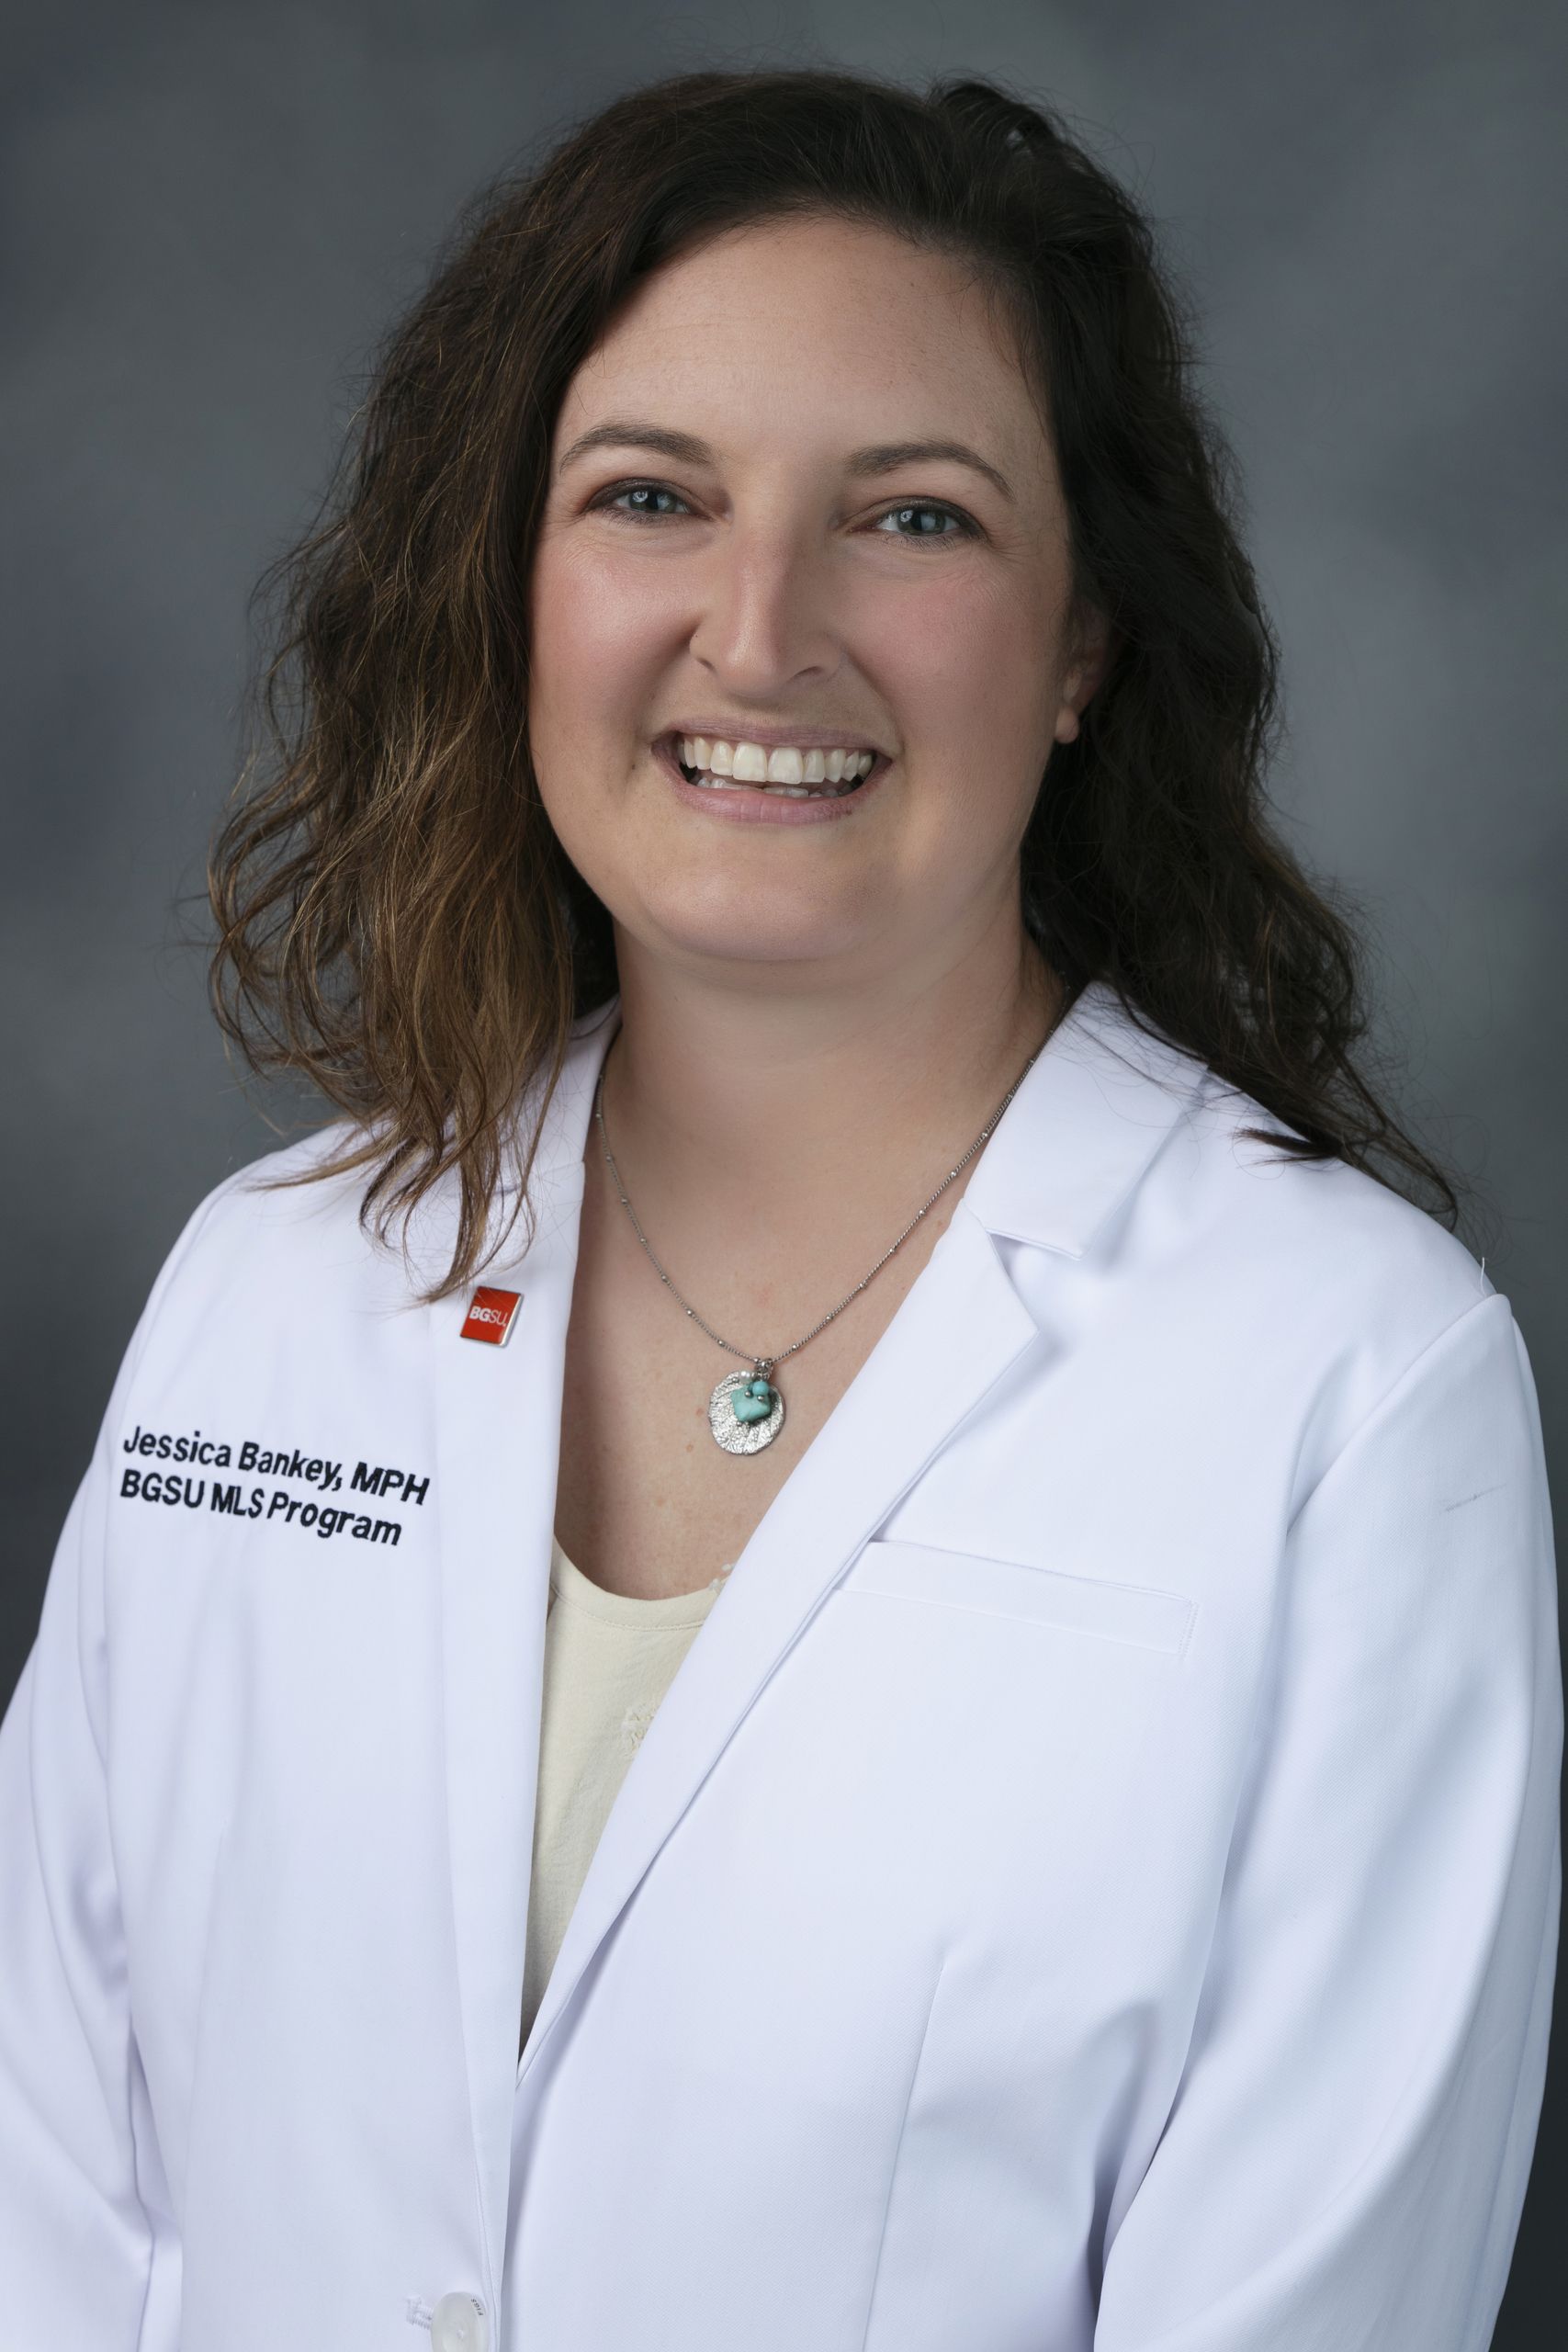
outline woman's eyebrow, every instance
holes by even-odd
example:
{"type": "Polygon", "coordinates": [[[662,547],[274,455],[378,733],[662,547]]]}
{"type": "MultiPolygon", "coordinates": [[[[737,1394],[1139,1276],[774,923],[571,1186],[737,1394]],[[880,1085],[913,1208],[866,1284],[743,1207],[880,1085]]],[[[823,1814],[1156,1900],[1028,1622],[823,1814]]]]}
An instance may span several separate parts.
{"type": "MultiPolygon", "coordinates": [[[[580,458],[596,449],[610,447],[640,447],[692,465],[711,465],[716,459],[712,447],[695,436],[643,421],[612,419],[600,424],[573,441],[561,455],[558,470],[563,472],[580,458]]],[[[1010,485],[999,470],[965,444],[954,440],[932,439],[874,445],[854,452],[846,462],[846,471],[853,478],[863,479],[897,469],[905,465],[944,460],[964,465],[984,476],[1010,503],[1014,498],[1010,485]]]]}

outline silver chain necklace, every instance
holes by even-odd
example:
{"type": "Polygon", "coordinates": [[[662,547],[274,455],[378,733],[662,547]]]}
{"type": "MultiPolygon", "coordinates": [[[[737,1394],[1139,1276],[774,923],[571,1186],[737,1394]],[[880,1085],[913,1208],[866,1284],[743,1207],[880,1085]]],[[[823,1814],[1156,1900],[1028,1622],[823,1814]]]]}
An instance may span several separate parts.
{"type": "Polygon", "coordinates": [[[609,1054],[602,1062],[593,1100],[593,1114],[618,1197],[645,1251],[660,1277],[691,1319],[723,1350],[752,1366],[751,1371],[727,1373],[713,1389],[708,1405],[708,1420],[716,1442],[729,1454],[757,1453],[774,1440],[784,1419],[784,1398],[772,1376],[778,1364],[812,1340],[867,1287],[990,1136],[1043,1046],[1044,1040],[1032,1054],[989,1121],[942,1182],[865,1275],[827,1315],[800,1339],[773,1356],[760,1356],[737,1347],[715,1330],[680,1292],[653,1252],[626,1192],[609,1144],[601,1105],[609,1054]]]}

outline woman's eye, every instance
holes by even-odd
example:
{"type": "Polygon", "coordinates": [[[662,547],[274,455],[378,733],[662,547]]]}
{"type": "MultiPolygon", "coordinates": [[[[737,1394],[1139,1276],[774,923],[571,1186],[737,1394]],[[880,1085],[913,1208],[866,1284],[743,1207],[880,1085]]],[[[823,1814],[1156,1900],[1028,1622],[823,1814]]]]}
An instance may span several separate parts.
{"type": "Polygon", "coordinates": [[[668,501],[689,512],[686,502],[668,485],[641,482],[618,487],[604,493],[592,503],[603,511],[617,510],[638,520],[658,520],[671,511],[671,507],[656,504],[660,501],[668,501]]]}
{"type": "Polygon", "coordinates": [[[944,540],[975,536],[976,526],[962,511],[939,503],[923,501],[905,503],[886,512],[874,527],[882,534],[886,526],[892,526],[884,535],[931,540],[944,540]]]}

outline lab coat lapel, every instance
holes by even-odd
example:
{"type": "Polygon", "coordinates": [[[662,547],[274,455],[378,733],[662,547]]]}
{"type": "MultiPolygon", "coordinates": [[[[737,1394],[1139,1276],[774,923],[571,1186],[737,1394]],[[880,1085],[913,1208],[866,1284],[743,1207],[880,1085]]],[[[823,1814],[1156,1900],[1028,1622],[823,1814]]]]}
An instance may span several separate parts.
{"type": "MultiPolygon", "coordinates": [[[[592,1086],[614,1022],[575,1043],[549,1108],[530,1187],[538,1226],[531,1247],[521,1232],[483,1272],[484,1284],[521,1292],[522,1303],[504,1347],[461,1339],[470,1293],[442,1300],[429,1310],[441,1513],[442,1653],[449,1848],[457,1974],[484,2232],[493,2284],[504,2238],[511,2103],[518,2042],[549,1562],[559,1454],[560,1404],[584,1176],[581,1153],[592,1086]]],[[[450,1244],[450,1209],[432,1221],[429,1267],[450,1244]]],[[[515,1187],[499,1204],[503,1216],[515,1198],[515,1187]]]]}

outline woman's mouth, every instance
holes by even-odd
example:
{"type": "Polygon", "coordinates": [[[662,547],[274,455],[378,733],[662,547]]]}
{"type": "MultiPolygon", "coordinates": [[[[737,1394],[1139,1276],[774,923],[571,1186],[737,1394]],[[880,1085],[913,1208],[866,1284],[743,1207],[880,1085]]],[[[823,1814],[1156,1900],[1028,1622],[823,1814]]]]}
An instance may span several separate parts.
{"type": "Polygon", "coordinates": [[[850,743],[826,752],[813,746],[776,746],[668,733],[652,749],[687,806],[755,823],[794,823],[848,815],[881,780],[888,765],[887,753],[850,743]]]}
{"type": "Polygon", "coordinates": [[[832,748],[775,746],[771,749],[750,741],[674,735],[661,739],[660,746],[689,786],[716,794],[760,795],[767,798],[800,801],[841,801],[860,790],[872,772],[886,763],[877,752],[852,744],[832,748]]]}

